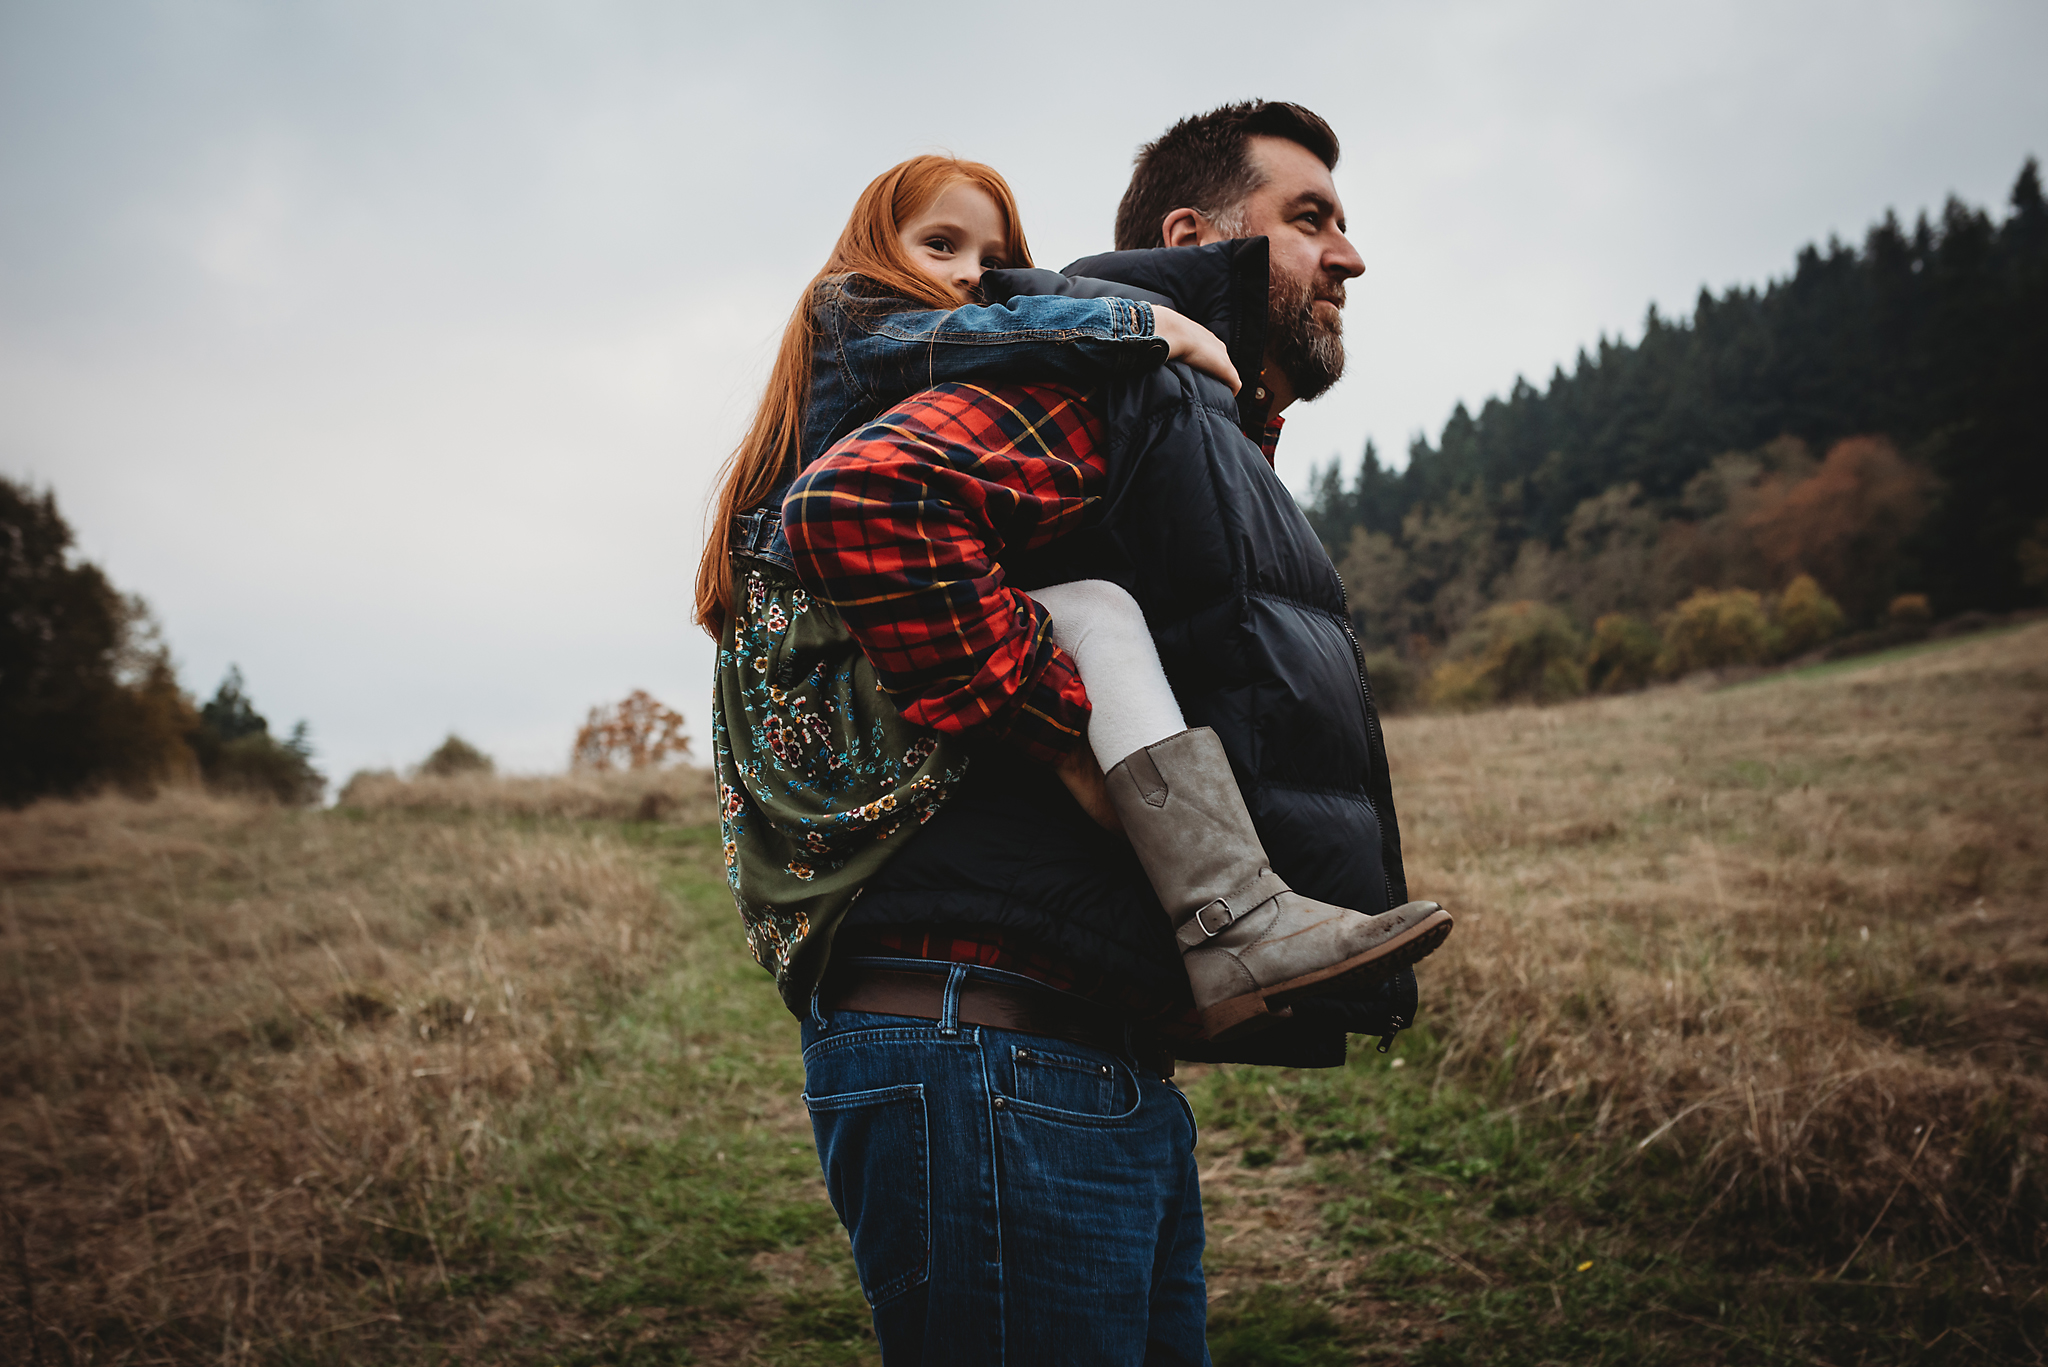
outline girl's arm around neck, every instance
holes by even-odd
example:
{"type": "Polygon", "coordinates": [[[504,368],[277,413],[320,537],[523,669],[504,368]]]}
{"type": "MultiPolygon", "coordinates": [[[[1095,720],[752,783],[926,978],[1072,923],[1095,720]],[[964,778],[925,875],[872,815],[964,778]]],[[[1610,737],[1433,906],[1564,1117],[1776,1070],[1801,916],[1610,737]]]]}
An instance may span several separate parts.
{"type": "Polygon", "coordinates": [[[947,311],[904,308],[894,312],[847,312],[840,327],[828,328],[821,344],[837,343],[836,360],[866,406],[879,407],[945,382],[971,382],[993,385],[1055,383],[1091,390],[1117,373],[1158,365],[1167,359],[1170,343],[1156,333],[1154,307],[1148,302],[1119,297],[1076,298],[1054,295],[1020,295],[1001,304],[965,306],[947,311]]]}

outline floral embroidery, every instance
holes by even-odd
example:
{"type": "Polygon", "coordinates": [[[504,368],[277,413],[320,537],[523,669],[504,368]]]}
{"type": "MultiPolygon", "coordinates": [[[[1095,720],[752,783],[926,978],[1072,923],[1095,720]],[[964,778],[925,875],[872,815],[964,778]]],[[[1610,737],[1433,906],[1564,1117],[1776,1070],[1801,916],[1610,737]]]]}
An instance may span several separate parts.
{"type": "Polygon", "coordinates": [[[763,918],[754,928],[758,941],[754,956],[766,967],[777,968],[787,963],[788,945],[785,937],[773,919],[763,918]]]}
{"type": "Polygon", "coordinates": [[[800,1010],[823,964],[800,952],[818,928],[835,926],[866,880],[892,855],[898,843],[939,810],[965,770],[966,760],[938,735],[904,721],[832,608],[816,602],[782,570],[749,562],[737,578],[731,635],[720,644],[713,702],[712,745],[717,773],[723,859],[752,957],[773,975],[792,1010],[800,1010]]]}

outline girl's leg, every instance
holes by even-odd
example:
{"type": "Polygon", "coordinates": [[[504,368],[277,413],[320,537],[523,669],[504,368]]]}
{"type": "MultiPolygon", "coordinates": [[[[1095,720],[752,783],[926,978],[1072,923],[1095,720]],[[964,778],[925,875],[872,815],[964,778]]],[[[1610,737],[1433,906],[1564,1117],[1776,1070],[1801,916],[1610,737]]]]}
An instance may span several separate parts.
{"type": "Polygon", "coordinates": [[[1346,993],[1372,984],[1432,952],[1451,931],[1451,916],[1433,902],[1411,902],[1373,915],[1299,895],[1273,870],[1220,740],[1211,728],[1186,729],[1137,604],[1125,591],[1104,581],[1076,581],[1032,593],[1052,613],[1052,640],[1074,658],[1093,706],[1088,740],[1104,771],[1109,797],[1172,924],[1207,1038],[1258,1028],[1298,1000],[1346,993]]]}
{"type": "Polygon", "coordinates": [[[1108,581],[1084,580],[1042,588],[1029,593],[1052,613],[1052,641],[1074,659],[1093,708],[1089,729],[1089,743],[1104,772],[1138,750],[1188,729],[1166,678],[1139,606],[1127,591],[1108,581]]]}

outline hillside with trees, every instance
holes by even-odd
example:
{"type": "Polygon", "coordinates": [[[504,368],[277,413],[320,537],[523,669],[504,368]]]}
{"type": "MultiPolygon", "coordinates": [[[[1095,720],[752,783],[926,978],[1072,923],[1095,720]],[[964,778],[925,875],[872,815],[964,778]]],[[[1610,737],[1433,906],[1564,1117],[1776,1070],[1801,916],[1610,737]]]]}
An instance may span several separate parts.
{"type": "Polygon", "coordinates": [[[1903,595],[1903,615],[2014,611],[2040,601],[2048,577],[2048,207],[2033,159],[2020,171],[2002,220],[1951,199],[1937,221],[1923,214],[1909,231],[1890,213],[1855,248],[1836,241],[1801,251],[1789,278],[1698,296],[1691,318],[1668,319],[1651,307],[1639,342],[1604,339],[1539,389],[1523,380],[1473,413],[1460,403],[1436,443],[1417,439],[1402,470],[1388,468],[1370,443],[1349,481],[1336,463],[1314,474],[1307,511],[1346,579],[1358,627],[1387,673],[1439,671],[1443,653],[1477,659],[1505,628],[1496,607],[1521,603],[1519,631],[1546,605],[1545,632],[1572,636],[1572,664],[1583,673],[1604,617],[1608,636],[1654,633],[1667,670],[1686,662],[1667,648],[1673,610],[1698,592],[1751,594],[1767,636],[1749,655],[1772,658],[1811,644],[1812,627],[1780,624],[1778,597],[1805,579],[1850,630],[1886,623],[1903,595]]]}

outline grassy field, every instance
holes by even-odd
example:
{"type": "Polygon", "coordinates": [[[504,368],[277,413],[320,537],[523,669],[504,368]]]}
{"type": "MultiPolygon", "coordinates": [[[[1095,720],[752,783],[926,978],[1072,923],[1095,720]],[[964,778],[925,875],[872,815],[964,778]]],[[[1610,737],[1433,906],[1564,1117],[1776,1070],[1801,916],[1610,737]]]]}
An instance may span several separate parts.
{"type": "MultiPolygon", "coordinates": [[[[1548,709],[1402,718],[1389,725],[1413,886],[1461,913],[1458,935],[1425,969],[1423,1021],[1384,1057],[1361,1045],[1343,1071],[1192,1068],[1181,1075],[1202,1121],[1214,1354],[1219,1364],[2034,1362],[2048,1349],[2048,1087],[2048,624],[1716,690],[1699,683],[1548,709]]],[[[0,816],[0,1352],[6,1363],[849,1363],[875,1360],[864,1309],[811,1153],[792,1023],[741,948],[698,788],[425,790],[382,779],[335,812],[290,812],[192,796],[42,805],[0,816]]]]}

